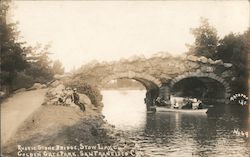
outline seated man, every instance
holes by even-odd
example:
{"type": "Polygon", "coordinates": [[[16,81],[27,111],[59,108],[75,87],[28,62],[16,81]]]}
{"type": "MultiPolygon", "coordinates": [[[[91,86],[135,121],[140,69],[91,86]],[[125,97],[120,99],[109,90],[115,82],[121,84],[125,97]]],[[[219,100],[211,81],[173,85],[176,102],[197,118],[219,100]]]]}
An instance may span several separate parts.
{"type": "Polygon", "coordinates": [[[71,95],[71,99],[74,103],[75,104],[80,107],[81,110],[84,111],[85,111],[85,105],[84,104],[80,102],[80,97],[78,93],[77,94],[77,90],[75,87],[73,90],[73,94],[71,95]]]}

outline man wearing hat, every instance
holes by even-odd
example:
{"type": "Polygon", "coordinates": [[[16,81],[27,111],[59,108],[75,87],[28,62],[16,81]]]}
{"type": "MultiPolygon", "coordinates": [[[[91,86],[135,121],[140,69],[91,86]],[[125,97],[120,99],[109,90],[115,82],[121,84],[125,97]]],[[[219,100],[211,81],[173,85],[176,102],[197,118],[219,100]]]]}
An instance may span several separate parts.
{"type": "Polygon", "coordinates": [[[73,101],[74,103],[75,104],[80,107],[81,110],[84,111],[85,111],[85,107],[83,103],[80,102],[80,98],[78,93],[77,92],[77,88],[75,88],[74,87],[73,92],[71,96],[72,103],[73,101]]]}

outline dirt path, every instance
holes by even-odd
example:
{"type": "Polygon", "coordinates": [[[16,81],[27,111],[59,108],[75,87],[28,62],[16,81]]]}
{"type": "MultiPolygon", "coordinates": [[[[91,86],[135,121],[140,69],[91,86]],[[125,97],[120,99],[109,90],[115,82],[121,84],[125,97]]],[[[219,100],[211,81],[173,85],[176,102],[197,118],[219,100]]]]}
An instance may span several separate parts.
{"type": "MultiPolygon", "coordinates": [[[[101,107],[96,108],[90,103],[86,103],[91,101],[85,97],[85,104],[86,111],[82,112],[77,106],[73,106],[51,105],[47,104],[39,106],[43,101],[45,90],[44,90],[21,93],[9,99],[9,101],[4,103],[1,108],[4,113],[2,116],[2,122],[5,126],[2,132],[5,142],[2,146],[2,156],[6,157],[23,156],[30,156],[29,153],[39,153],[43,156],[44,151],[36,151],[24,150],[19,156],[18,153],[17,144],[26,147],[49,146],[54,146],[58,145],[63,146],[75,146],[84,145],[95,146],[98,144],[105,146],[113,145],[120,148],[119,151],[123,152],[125,151],[129,152],[133,149],[134,145],[130,140],[123,137],[122,132],[115,131],[114,127],[109,124],[103,119],[104,117],[101,113],[101,107]],[[28,101],[27,97],[32,97],[28,101]],[[16,125],[7,125],[13,123],[16,125]]],[[[79,156],[80,150],[73,151],[79,156]]],[[[62,157],[66,155],[57,154],[56,157],[62,157]]],[[[83,152],[93,151],[91,150],[85,150],[83,152]]],[[[66,150],[64,152],[72,152],[66,150]]],[[[102,152],[103,150],[96,149],[102,152]]]]}
{"type": "Polygon", "coordinates": [[[18,93],[13,96],[9,98],[1,104],[1,141],[2,145],[15,133],[17,129],[22,123],[26,119],[38,108],[40,107],[44,100],[47,89],[42,89],[38,90],[30,91],[18,93]]]}

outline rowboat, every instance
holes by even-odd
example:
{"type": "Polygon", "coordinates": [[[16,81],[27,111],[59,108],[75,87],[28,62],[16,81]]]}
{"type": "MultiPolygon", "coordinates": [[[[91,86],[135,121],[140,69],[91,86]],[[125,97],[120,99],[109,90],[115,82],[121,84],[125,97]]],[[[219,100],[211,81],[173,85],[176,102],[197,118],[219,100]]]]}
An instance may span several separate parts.
{"type": "Polygon", "coordinates": [[[209,109],[194,109],[196,110],[192,109],[178,109],[163,107],[156,107],[156,111],[159,112],[178,112],[182,113],[197,114],[206,114],[208,110],[209,109]]]}

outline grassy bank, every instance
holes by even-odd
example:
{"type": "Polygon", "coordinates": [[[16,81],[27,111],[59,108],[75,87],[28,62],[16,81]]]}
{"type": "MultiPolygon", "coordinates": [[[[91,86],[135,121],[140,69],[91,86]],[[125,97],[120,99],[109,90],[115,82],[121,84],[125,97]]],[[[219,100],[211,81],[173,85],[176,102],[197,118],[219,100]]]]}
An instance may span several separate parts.
{"type": "MultiPolygon", "coordinates": [[[[101,113],[100,109],[92,109],[91,104],[86,104],[86,111],[82,112],[79,108],[75,107],[71,107],[50,105],[43,105],[37,110],[21,125],[16,133],[6,144],[3,148],[3,157],[12,157],[17,156],[20,151],[17,147],[20,145],[23,147],[52,146],[60,145],[61,146],[78,146],[82,145],[89,146],[95,146],[99,145],[106,146],[114,146],[119,149],[120,152],[129,152],[135,150],[134,144],[122,138],[122,133],[116,131],[113,126],[109,125],[104,119],[101,113]]],[[[21,153],[26,153],[35,152],[37,151],[23,151],[21,153]]],[[[66,155],[64,155],[54,155],[58,157],[66,155]]],[[[82,150],[83,152],[87,151],[88,152],[91,150],[82,150]]],[[[81,150],[77,150],[78,156],[80,151],[81,150]]],[[[80,154],[86,156],[88,154],[80,154]]],[[[129,156],[134,156],[130,154],[129,156]]]]}

